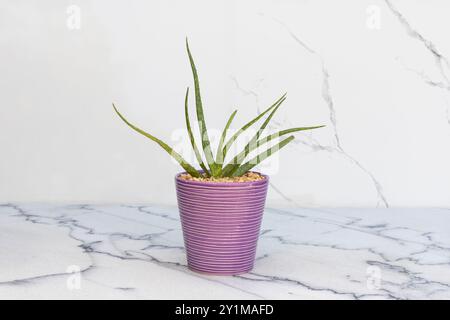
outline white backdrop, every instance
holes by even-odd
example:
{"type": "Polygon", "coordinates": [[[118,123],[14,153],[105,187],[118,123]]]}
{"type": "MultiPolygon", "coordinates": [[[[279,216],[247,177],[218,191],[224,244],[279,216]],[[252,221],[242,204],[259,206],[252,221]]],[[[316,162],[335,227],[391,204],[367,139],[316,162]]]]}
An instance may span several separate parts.
{"type": "Polygon", "coordinates": [[[112,111],[111,102],[115,101],[129,119],[159,137],[171,142],[174,132],[184,127],[183,108],[184,90],[192,81],[183,39],[188,36],[199,70],[207,122],[211,128],[221,128],[230,112],[238,106],[235,129],[287,90],[288,99],[276,116],[276,126],[327,124],[327,128],[299,135],[297,141],[281,152],[278,171],[271,175],[272,187],[269,192],[269,203],[273,205],[336,206],[450,206],[450,79],[449,1],[377,1],[297,1],[291,0],[269,1],[76,1],[34,1],[0,0],[0,81],[1,93],[0,116],[0,201],[115,202],[175,203],[173,176],[180,170],[159,147],[125,127],[112,111]]]}

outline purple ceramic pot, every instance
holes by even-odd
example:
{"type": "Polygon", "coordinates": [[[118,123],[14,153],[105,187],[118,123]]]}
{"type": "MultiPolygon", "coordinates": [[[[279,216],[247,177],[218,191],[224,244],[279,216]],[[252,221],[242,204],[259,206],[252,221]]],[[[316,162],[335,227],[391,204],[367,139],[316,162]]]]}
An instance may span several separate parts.
{"type": "Polygon", "coordinates": [[[269,178],[264,175],[265,179],[251,182],[223,183],[191,181],[180,179],[178,174],[175,178],[178,202],[189,269],[194,271],[217,275],[231,275],[249,272],[253,267],[267,191],[269,178]]]}

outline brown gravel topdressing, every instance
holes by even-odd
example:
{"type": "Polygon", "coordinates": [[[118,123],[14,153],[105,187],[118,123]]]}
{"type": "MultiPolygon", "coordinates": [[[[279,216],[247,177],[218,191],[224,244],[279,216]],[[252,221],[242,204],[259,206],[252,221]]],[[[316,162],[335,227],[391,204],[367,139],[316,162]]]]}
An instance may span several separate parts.
{"type": "Polygon", "coordinates": [[[248,172],[243,175],[238,177],[223,177],[219,178],[209,177],[193,177],[189,174],[188,173],[182,174],[179,176],[180,179],[192,181],[207,182],[213,182],[211,183],[217,182],[221,183],[226,182],[232,183],[241,182],[249,182],[254,181],[263,180],[266,178],[265,177],[257,173],[253,172],[248,172]]]}

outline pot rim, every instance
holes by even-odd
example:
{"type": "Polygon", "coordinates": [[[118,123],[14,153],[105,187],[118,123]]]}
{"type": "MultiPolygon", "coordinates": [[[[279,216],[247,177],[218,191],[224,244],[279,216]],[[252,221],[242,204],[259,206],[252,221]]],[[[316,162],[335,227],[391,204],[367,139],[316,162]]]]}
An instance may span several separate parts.
{"type": "Polygon", "coordinates": [[[261,185],[265,184],[269,182],[269,176],[256,171],[250,171],[256,173],[264,177],[264,179],[252,181],[238,182],[211,182],[197,181],[187,180],[181,179],[179,178],[181,174],[185,174],[188,172],[181,172],[176,174],[175,177],[175,181],[178,183],[182,183],[188,185],[206,186],[215,187],[215,186],[220,187],[229,187],[246,186],[261,185]]]}

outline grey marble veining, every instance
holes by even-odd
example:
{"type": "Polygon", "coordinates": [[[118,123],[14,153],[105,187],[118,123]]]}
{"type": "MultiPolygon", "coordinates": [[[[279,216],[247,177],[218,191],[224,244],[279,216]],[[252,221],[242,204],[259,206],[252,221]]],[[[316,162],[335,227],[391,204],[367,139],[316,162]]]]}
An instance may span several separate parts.
{"type": "Polygon", "coordinates": [[[0,208],[0,298],[106,298],[121,299],[170,298],[303,299],[450,299],[450,209],[267,209],[262,226],[255,267],[251,273],[230,277],[207,276],[194,273],[187,269],[177,208],[148,205],[66,205],[2,204],[0,208]]]}

